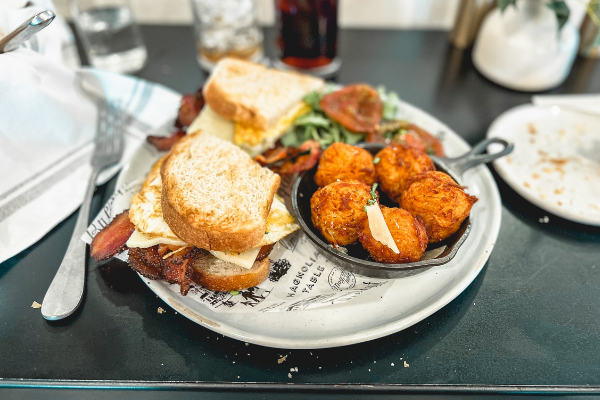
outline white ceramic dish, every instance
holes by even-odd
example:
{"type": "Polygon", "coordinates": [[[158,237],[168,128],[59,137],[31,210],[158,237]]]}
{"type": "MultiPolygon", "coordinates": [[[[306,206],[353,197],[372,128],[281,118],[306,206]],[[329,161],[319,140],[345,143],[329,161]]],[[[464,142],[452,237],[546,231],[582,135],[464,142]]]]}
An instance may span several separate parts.
{"type": "MultiPolygon", "coordinates": [[[[448,263],[415,276],[394,280],[385,290],[373,289],[348,302],[312,310],[251,314],[237,314],[217,313],[191,299],[172,292],[164,282],[143,279],[151,290],[177,311],[198,324],[229,337],[243,341],[271,347],[295,349],[302,348],[322,348],[349,345],[379,338],[402,330],[426,318],[453,300],[470,284],[483,268],[492,250],[498,234],[501,218],[501,203],[496,184],[489,170],[484,166],[478,166],[466,172],[462,178],[470,193],[479,198],[471,213],[472,231],[454,259],[448,263]]],[[[406,103],[401,103],[401,114],[432,133],[445,132],[443,143],[448,156],[458,156],[469,150],[468,144],[446,126],[428,114],[406,103]]],[[[143,145],[118,177],[118,186],[146,174],[159,155],[150,145],[143,145]]]]}
{"type": "Polygon", "coordinates": [[[518,193],[533,204],[551,213],[566,219],[585,224],[600,226],[600,117],[589,114],[563,109],[557,106],[544,106],[524,105],[512,109],[502,114],[493,122],[488,131],[488,137],[500,137],[513,141],[515,145],[514,153],[493,162],[500,176],[518,193]]]}

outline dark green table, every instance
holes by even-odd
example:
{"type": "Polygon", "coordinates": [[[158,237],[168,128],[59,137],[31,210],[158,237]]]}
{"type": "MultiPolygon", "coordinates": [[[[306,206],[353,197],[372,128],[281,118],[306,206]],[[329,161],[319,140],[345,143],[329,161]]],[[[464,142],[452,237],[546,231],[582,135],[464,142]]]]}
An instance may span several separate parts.
{"type": "MultiPolygon", "coordinates": [[[[0,265],[0,387],[0,398],[68,397],[79,398],[172,398],[173,391],[136,391],[127,388],[176,389],[178,399],[192,395],[186,390],[196,388],[219,398],[303,397],[330,398],[344,393],[353,398],[386,398],[399,391],[414,396],[476,394],[560,393],[573,395],[600,392],[600,228],[576,224],[551,215],[522,199],[495,175],[503,199],[502,224],[496,246],[484,270],[460,296],[438,312],[403,332],[362,344],[333,349],[288,351],[244,344],[198,326],[167,307],[122,262],[89,263],[87,291],[82,307],[68,320],[49,323],[30,304],[41,301],[64,255],[75,220],[75,213],[30,248],[0,265]],[[122,389],[114,391],[99,390],[82,392],[86,387],[122,389]],[[546,225],[537,220],[547,214],[550,218],[546,225]],[[399,357],[410,361],[410,367],[403,367],[399,357]],[[68,387],[72,389],[47,390],[42,387],[68,387]],[[277,362],[281,355],[289,355],[284,363],[277,362]],[[168,311],[161,315],[156,312],[160,306],[168,311]],[[299,369],[289,378],[290,367],[299,369]]],[[[397,91],[402,98],[439,118],[473,145],[484,137],[488,126],[503,110],[529,102],[530,96],[495,86],[475,71],[468,55],[448,47],[446,32],[342,30],[339,49],[343,64],[337,80],[342,83],[363,81],[397,91]]],[[[183,92],[194,92],[206,78],[196,64],[191,27],[144,26],[151,61],[139,76],[183,92]]],[[[600,70],[593,61],[578,59],[567,81],[552,93],[592,92],[600,90],[600,70]]],[[[92,215],[113,192],[114,180],[96,190],[92,215]]],[[[273,43],[272,31],[267,30],[267,43],[273,43]]]]}

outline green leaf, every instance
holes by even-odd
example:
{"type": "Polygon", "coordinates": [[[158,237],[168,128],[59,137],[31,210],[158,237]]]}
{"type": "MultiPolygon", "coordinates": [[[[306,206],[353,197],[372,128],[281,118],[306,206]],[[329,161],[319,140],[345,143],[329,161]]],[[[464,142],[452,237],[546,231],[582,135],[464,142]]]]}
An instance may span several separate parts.
{"type": "Polygon", "coordinates": [[[305,96],[303,99],[305,103],[306,103],[314,109],[314,110],[321,111],[320,102],[323,96],[323,94],[319,91],[313,91],[305,96]]]}
{"type": "Polygon", "coordinates": [[[310,131],[310,135],[314,140],[318,141],[322,138],[319,137],[317,128],[313,126],[307,126],[307,129],[309,133],[310,131]]]}
{"type": "Polygon", "coordinates": [[[344,130],[345,142],[346,144],[353,145],[363,140],[364,138],[364,134],[354,133],[347,130],[344,130]]]}
{"type": "Polygon", "coordinates": [[[298,147],[301,143],[301,142],[298,136],[298,132],[296,130],[292,130],[288,132],[281,138],[282,145],[285,146],[298,147]]]}
{"type": "Polygon", "coordinates": [[[341,140],[340,134],[340,130],[337,125],[338,124],[332,124],[332,125],[330,129],[332,136],[332,141],[335,142],[340,142],[341,140]]]}
{"type": "MultiPolygon", "coordinates": [[[[372,196],[372,200],[369,200],[369,202],[371,201],[375,202],[377,199],[377,195],[376,190],[378,186],[378,183],[374,183],[370,192],[371,196],[372,196]]],[[[372,204],[371,202],[370,205],[372,204]]]]}
{"type": "Polygon", "coordinates": [[[558,24],[559,31],[561,30],[568,20],[570,12],[569,8],[566,3],[562,0],[552,0],[546,5],[555,12],[558,24]]]}
{"type": "Polygon", "coordinates": [[[321,136],[322,148],[324,144],[326,147],[335,142],[334,137],[334,136],[331,132],[327,131],[323,131],[325,132],[322,132],[320,136],[321,136]]]}
{"type": "Polygon", "coordinates": [[[497,0],[497,5],[501,12],[505,12],[503,11],[510,5],[516,6],[516,0],[497,0]]]}
{"type": "Polygon", "coordinates": [[[319,114],[314,112],[309,113],[304,115],[298,118],[294,121],[294,125],[298,126],[301,125],[312,125],[322,127],[329,127],[330,120],[319,114]]]}

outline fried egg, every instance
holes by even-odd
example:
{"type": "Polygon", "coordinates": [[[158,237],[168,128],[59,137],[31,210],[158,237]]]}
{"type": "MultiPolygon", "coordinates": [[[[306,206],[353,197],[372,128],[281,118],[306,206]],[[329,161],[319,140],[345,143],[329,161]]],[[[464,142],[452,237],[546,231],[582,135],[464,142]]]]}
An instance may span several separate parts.
{"type": "Polygon", "coordinates": [[[262,129],[233,122],[219,115],[207,105],[204,106],[199,115],[188,128],[188,132],[194,132],[198,130],[203,130],[221,138],[236,144],[253,157],[261,153],[272,146],[285,132],[291,128],[295,120],[301,116],[307,114],[312,108],[304,102],[299,102],[267,129],[262,129]]]}

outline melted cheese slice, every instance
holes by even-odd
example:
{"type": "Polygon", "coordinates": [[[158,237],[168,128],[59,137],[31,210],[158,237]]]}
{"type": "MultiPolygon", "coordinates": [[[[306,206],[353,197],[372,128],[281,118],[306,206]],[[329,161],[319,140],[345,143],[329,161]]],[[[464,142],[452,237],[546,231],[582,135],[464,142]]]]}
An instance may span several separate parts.
{"type": "Polygon", "coordinates": [[[201,130],[211,134],[229,142],[234,142],[235,123],[229,120],[224,118],[218,114],[211,108],[207,105],[205,105],[199,114],[188,128],[187,132],[192,133],[201,130]]]}
{"type": "Polygon", "coordinates": [[[233,263],[247,269],[251,269],[260,251],[260,246],[240,253],[236,253],[227,251],[210,251],[211,254],[220,259],[227,262],[233,263]]]}
{"type": "Polygon", "coordinates": [[[399,250],[396,244],[386,223],[378,203],[366,207],[369,226],[373,238],[391,249],[394,253],[399,254],[399,250]]]}
{"type": "Polygon", "coordinates": [[[281,117],[271,126],[265,130],[237,123],[235,125],[235,131],[233,140],[235,144],[242,146],[244,145],[252,147],[268,142],[274,143],[281,135],[291,128],[295,120],[299,117],[308,113],[312,108],[305,103],[300,102],[281,117]]]}
{"type": "MultiPolygon", "coordinates": [[[[225,261],[230,262],[250,270],[262,246],[275,243],[289,234],[299,229],[299,227],[294,221],[281,199],[275,196],[270,212],[267,219],[266,231],[262,239],[255,248],[240,253],[217,251],[209,251],[216,257],[225,261]]],[[[151,225],[144,225],[152,229],[152,233],[144,233],[139,231],[138,225],[125,245],[131,248],[146,248],[160,244],[164,244],[178,246],[189,246],[189,244],[179,239],[175,236],[165,235],[165,232],[172,232],[162,217],[162,212],[159,218],[155,213],[153,216],[151,225]]],[[[156,211],[156,207],[160,204],[160,198],[152,197],[155,206],[144,204],[147,207],[156,211]]]]}
{"type": "Polygon", "coordinates": [[[187,243],[179,239],[174,239],[169,237],[153,236],[141,233],[136,228],[126,243],[127,246],[131,248],[146,248],[154,246],[160,244],[164,244],[176,246],[189,246],[187,243]]]}

